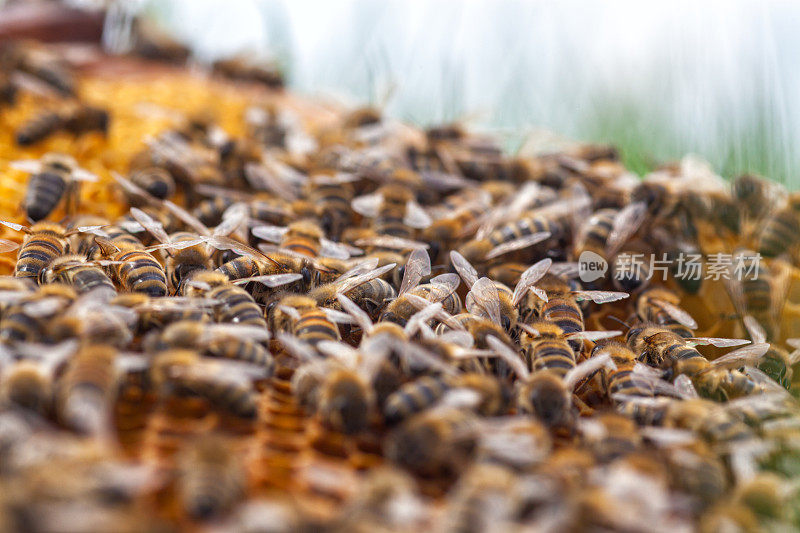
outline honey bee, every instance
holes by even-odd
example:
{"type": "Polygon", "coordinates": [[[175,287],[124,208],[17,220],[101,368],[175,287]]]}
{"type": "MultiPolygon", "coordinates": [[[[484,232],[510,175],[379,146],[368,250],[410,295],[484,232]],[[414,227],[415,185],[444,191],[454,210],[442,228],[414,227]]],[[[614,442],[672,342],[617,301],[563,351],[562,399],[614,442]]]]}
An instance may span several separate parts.
{"type": "Polygon", "coordinates": [[[138,318],[132,326],[133,330],[139,334],[145,333],[151,330],[164,328],[169,324],[181,320],[189,320],[203,322],[211,322],[214,312],[214,308],[220,303],[211,299],[200,297],[161,297],[153,298],[143,293],[123,293],[111,300],[108,305],[134,310],[138,318]]]}
{"type": "Polygon", "coordinates": [[[734,179],[731,185],[731,194],[740,209],[751,222],[759,221],[768,215],[773,206],[779,203],[785,195],[784,191],[770,181],[751,174],[745,174],[734,179]]]}
{"type": "Polygon", "coordinates": [[[420,285],[421,279],[431,273],[430,259],[425,249],[416,249],[411,252],[404,268],[404,273],[399,292],[398,297],[387,306],[381,316],[380,321],[387,320],[405,326],[411,316],[422,308],[432,303],[441,302],[445,311],[451,315],[456,314],[461,310],[462,306],[461,300],[455,292],[460,282],[458,275],[454,274],[445,274],[432,278],[429,283],[420,285]]]}
{"type": "Polygon", "coordinates": [[[379,261],[375,258],[364,262],[350,270],[341,274],[335,281],[320,286],[310,291],[307,295],[316,301],[319,306],[335,309],[339,309],[338,295],[343,295],[354,302],[373,318],[384,308],[386,302],[393,300],[396,295],[394,288],[380,276],[394,269],[396,265],[392,263],[375,269],[379,261]]]}
{"type": "Polygon", "coordinates": [[[0,383],[0,397],[6,402],[20,406],[42,415],[47,415],[53,406],[55,373],[60,365],[75,352],[78,344],[74,341],[68,341],[57,345],[49,346],[31,344],[17,345],[16,349],[22,351],[23,358],[12,363],[7,363],[3,365],[0,383]]]}
{"type": "Polygon", "coordinates": [[[454,375],[434,376],[422,376],[411,382],[406,383],[388,397],[383,412],[387,424],[396,424],[439,403],[451,406],[463,402],[481,416],[499,416],[505,414],[511,402],[510,390],[496,377],[486,374],[468,372],[454,375]]]}
{"type": "Polygon", "coordinates": [[[354,198],[351,203],[352,209],[359,214],[373,219],[372,227],[376,234],[411,239],[415,237],[415,229],[423,229],[431,225],[432,221],[430,217],[421,206],[417,204],[413,193],[406,187],[399,185],[384,185],[373,194],[354,198]]]}
{"type": "Polygon", "coordinates": [[[99,436],[105,434],[110,430],[108,426],[111,414],[111,400],[117,384],[117,369],[115,362],[117,351],[113,346],[100,344],[89,344],[80,348],[68,362],[63,374],[59,378],[56,388],[57,408],[59,420],[66,426],[82,434],[99,436]]]}
{"type": "Polygon", "coordinates": [[[339,174],[331,176],[321,174],[311,177],[306,187],[306,196],[315,208],[315,214],[325,235],[333,239],[338,239],[342,232],[353,217],[350,205],[355,193],[351,181],[355,180],[355,176],[348,174],[339,174]]]}
{"type": "Polygon", "coordinates": [[[354,253],[360,253],[361,251],[340,243],[336,243],[325,238],[322,229],[314,222],[310,220],[302,220],[293,223],[285,228],[273,226],[257,226],[252,228],[252,234],[257,237],[272,242],[277,243],[286,250],[311,258],[315,258],[319,256],[324,256],[342,259],[347,259],[354,253]]]}
{"type": "Polygon", "coordinates": [[[532,372],[549,370],[563,379],[570,370],[575,368],[576,362],[576,353],[568,341],[574,339],[582,339],[595,341],[614,337],[622,334],[622,331],[580,331],[569,333],[565,332],[558,324],[544,319],[536,319],[528,325],[522,325],[523,333],[520,339],[520,344],[523,348],[528,365],[532,372]]]}
{"type": "Polygon", "coordinates": [[[83,181],[97,182],[97,176],[79,167],[73,158],[67,155],[55,153],[47,153],[39,160],[25,160],[13,162],[12,167],[32,174],[26,191],[26,195],[23,203],[27,217],[32,221],[37,222],[46,218],[50,215],[65,196],[67,197],[67,212],[74,212],[77,208],[79,197],[79,183],[83,181]]]}
{"type": "Polygon", "coordinates": [[[280,333],[279,339],[285,347],[305,362],[296,371],[292,378],[292,388],[301,405],[315,413],[327,428],[349,435],[357,434],[365,430],[375,407],[375,394],[371,386],[374,371],[378,369],[359,353],[338,341],[322,340],[312,346],[299,337],[280,333]],[[321,359],[314,349],[319,349],[330,355],[332,359],[321,359]]]}
{"type": "Polygon", "coordinates": [[[98,132],[105,136],[107,135],[110,121],[110,115],[107,110],[94,106],[84,104],[80,104],[72,107],[65,113],[63,126],[65,131],[73,135],[78,136],[88,132],[98,132]]]}
{"type": "Polygon", "coordinates": [[[216,408],[224,412],[249,420],[257,416],[257,392],[253,386],[252,381],[266,378],[266,368],[239,361],[205,358],[192,350],[173,349],[159,352],[153,362],[150,373],[153,384],[164,392],[174,391],[192,394],[203,398],[216,408]]]}
{"type": "Polygon", "coordinates": [[[205,521],[224,515],[245,495],[247,477],[240,458],[235,454],[230,452],[229,442],[218,436],[205,436],[184,451],[179,459],[179,468],[178,491],[182,508],[188,517],[195,520],[205,521]]]}
{"type": "Polygon", "coordinates": [[[271,89],[280,89],[284,84],[283,76],[276,65],[270,62],[255,60],[248,56],[238,56],[230,59],[218,60],[214,62],[212,66],[213,72],[227,78],[238,80],[247,81],[261,84],[271,89]]]}
{"type": "MultiPolygon", "coordinates": [[[[129,178],[130,182],[145,191],[154,198],[163,200],[170,199],[175,193],[175,183],[171,175],[165,169],[157,167],[148,167],[134,170],[130,174],[129,178]]],[[[136,205],[140,200],[137,196],[127,189],[123,189],[126,193],[129,204],[136,205]]]]}
{"type": "MultiPolygon", "coordinates": [[[[793,367],[800,361],[800,348],[790,352],[775,343],[770,343],[770,347],[764,355],[757,368],[765,373],[772,379],[787,389],[791,389],[792,380],[794,373],[793,367]]],[[[744,316],[743,322],[753,343],[757,344],[766,342],[767,338],[766,332],[754,317],[750,316],[744,316]]],[[[791,344],[797,340],[792,339],[787,339],[787,343],[791,344]]]]}
{"type": "Polygon", "coordinates": [[[108,256],[113,263],[111,269],[116,280],[126,292],[144,293],[152,297],[163,296],[167,295],[167,278],[163,266],[146,250],[119,241],[115,243],[101,239],[95,239],[104,255],[108,256]]]}
{"type": "Polygon", "coordinates": [[[266,369],[268,376],[272,374],[274,363],[271,353],[260,343],[269,339],[267,330],[246,325],[224,324],[208,324],[201,321],[189,320],[179,320],[168,325],[160,331],[149,347],[150,351],[159,351],[167,349],[194,349],[200,351],[205,356],[242,361],[262,366],[266,369]]]}
{"type": "Polygon", "coordinates": [[[37,291],[25,294],[18,298],[8,307],[0,320],[0,340],[11,341],[40,342],[42,339],[49,340],[52,332],[47,327],[47,321],[52,319],[77,299],[77,294],[72,288],[66,285],[55,283],[41,287],[37,291]]]}
{"type": "Polygon", "coordinates": [[[513,529],[517,522],[517,518],[524,503],[519,477],[504,466],[489,464],[476,464],[465,473],[455,488],[448,505],[447,523],[453,526],[452,531],[485,531],[495,527],[502,529],[513,529]]]}
{"type": "Polygon", "coordinates": [[[64,127],[64,119],[59,113],[51,110],[45,110],[38,113],[20,126],[15,134],[15,141],[18,146],[31,146],[44,140],[59,131],[64,127]]]}
{"type": "Polygon", "coordinates": [[[661,287],[653,287],[647,289],[639,295],[636,301],[636,312],[639,319],[643,322],[649,322],[662,325],[675,324],[679,324],[691,330],[697,329],[697,322],[685,311],[679,307],[680,301],[680,297],[668,289],[661,287]]]}
{"type": "Polygon", "coordinates": [[[110,278],[106,274],[102,267],[105,263],[88,261],[82,256],[69,254],[55,258],[39,272],[38,279],[40,285],[55,283],[62,283],[73,287],[78,294],[83,294],[95,291],[103,292],[111,298],[116,295],[116,289],[110,278]]]}
{"type": "Polygon", "coordinates": [[[548,368],[544,368],[534,372],[529,371],[524,361],[517,352],[504,343],[493,337],[489,337],[487,344],[494,350],[495,354],[503,359],[519,378],[516,394],[517,409],[522,412],[535,415],[545,426],[551,429],[565,428],[571,431],[574,427],[576,415],[573,409],[573,389],[582,379],[609,364],[608,360],[601,358],[588,360],[578,365],[573,365],[561,378],[561,374],[548,368]]]}
{"type": "Polygon", "coordinates": [[[300,341],[313,346],[322,341],[329,340],[338,341],[342,339],[337,323],[333,320],[351,321],[349,315],[325,308],[318,307],[315,300],[306,296],[289,294],[274,302],[267,308],[267,318],[271,331],[292,334],[300,341]]]}
{"type": "Polygon", "coordinates": [[[412,417],[399,426],[389,437],[385,449],[386,456],[399,466],[415,474],[428,477],[442,476],[447,477],[456,475],[468,464],[474,453],[477,441],[476,430],[477,419],[473,413],[462,409],[450,408],[443,408],[424,411],[412,417]]]}
{"type": "Polygon", "coordinates": [[[515,331],[519,317],[517,307],[513,302],[514,292],[502,283],[485,278],[479,278],[476,270],[465,258],[455,251],[451,251],[450,256],[454,267],[470,290],[465,300],[466,310],[475,315],[490,319],[495,323],[502,326],[506,333],[511,334],[515,331]]]}

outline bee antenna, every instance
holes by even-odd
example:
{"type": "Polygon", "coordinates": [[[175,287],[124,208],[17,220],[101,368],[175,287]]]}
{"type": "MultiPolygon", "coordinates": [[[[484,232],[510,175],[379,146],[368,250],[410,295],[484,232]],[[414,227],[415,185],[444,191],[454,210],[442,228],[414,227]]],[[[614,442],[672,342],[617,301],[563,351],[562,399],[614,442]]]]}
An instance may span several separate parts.
{"type": "Polygon", "coordinates": [[[619,323],[629,329],[631,328],[631,325],[630,325],[624,321],[615,316],[611,315],[610,315],[607,317],[619,323]]]}

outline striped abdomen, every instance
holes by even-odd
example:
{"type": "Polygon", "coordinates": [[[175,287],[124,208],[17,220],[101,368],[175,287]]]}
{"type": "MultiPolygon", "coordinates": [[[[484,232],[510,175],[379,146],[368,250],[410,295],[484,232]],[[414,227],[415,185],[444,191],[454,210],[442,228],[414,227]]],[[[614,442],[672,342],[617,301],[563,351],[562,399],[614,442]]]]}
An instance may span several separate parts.
{"type": "Polygon", "coordinates": [[[569,343],[563,340],[557,339],[543,339],[535,343],[531,352],[531,359],[532,369],[534,372],[547,369],[551,371],[562,378],[575,366],[575,355],[569,343]]]}
{"type": "Polygon", "coordinates": [[[62,128],[63,124],[63,120],[61,116],[54,112],[46,111],[35,116],[31,119],[23,124],[16,133],[15,139],[17,144],[21,146],[28,146],[40,142],[62,128]]]}
{"type": "Polygon", "coordinates": [[[294,323],[293,332],[297,338],[310,344],[313,346],[322,341],[329,340],[337,341],[341,339],[338,327],[336,324],[329,320],[323,310],[318,308],[308,310],[302,313],[299,319],[294,323]]]}
{"type": "Polygon", "coordinates": [[[164,270],[160,263],[148,252],[141,250],[132,250],[134,251],[121,252],[115,255],[115,260],[124,262],[116,267],[117,279],[126,291],[142,293],[152,296],[165,296],[167,292],[167,282],[164,270]]]}
{"type": "Polygon", "coordinates": [[[230,359],[252,363],[260,366],[268,370],[270,376],[274,367],[274,361],[272,356],[268,350],[262,345],[247,339],[227,338],[226,339],[214,341],[206,347],[205,352],[208,356],[230,359]]]}
{"type": "Polygon", "coordinates": [[[226,209],[235,203],[233,199],[225,196],[218,196],[213,198],[208,199],[201,202],[193,209],[192,214],[200,220],[205,225],[210,227],[218,225],[222,220],[222,216],[226,209]]]}
{"type": "Polygon", "coordinates": [[[83,294],[102,287],[116,293],[116,289],[112,281],[101,268],[91,265],[82,265],[71,268],[61,276],[59,281],[72,285],[76,292],[83,294]]]}
{"type": "Polygon", "coordinates": [[[444,310],[452,315],[458,314],[462,311],[463,307],[461,300],[456,292],[451,292],[441,299],[439,294],[442,289],[432,284],[422,284],[409,291],[409,293],[423,298],[432,302],[441,302],[444,310]]]}
{"type": "Polygon", "coordinates": [[[387,424],[393,424],[398,423],[417,413],[426,409],[442,398],[442,397],[450,387],[446,378],[430,376],[423,376],[414,381],[405,384],[387,398],[384,408],[384,414],[387,424]]]}
{"type": "Polygon", "coordinates": [[[562,227],[557,223],[538,216],[528,216],[506,224],[496,229],[489,234],[488,239],[491,243],[493,247],[539,232],[550,232],[552,237],[559,238],[563,232],[562,227]]]}
{"type": "Polygon", "coordinates": [[[282,241],[281,245],[282,247],[297,253],[308,257],[315,258],[319,253],[321,247],[319,240],[302,235],[289,235],[282,241]]]}
{"type": "Polygon", "coordinates": [[[800,238],[800,221],[796,212],[790,208],[785,208],[766,221],[759,239],[759,250],[760,254],[766,257],[775,257],[783,254],[797,243],[800,238]]]}
{"type": "Polygon", "coordinates": [[[207,294],[207,298],[220,300],[222,303],[218,311],[218,321],[225,323],[230,323],[251,325],[266,328],[267,326],[262,310],[249,293],[239,287],[230,285],[226,285],[214,289],[207,294]]]}
{"type": "Polygon", "coordinates": [[[57,236],[44,233],[37,233],[28,237],[20,249],[15,267],[14,277],[34,278],[34,280],[38,280],[39,272],[54,259],[64,254],[65,250],[65,241],[57,236]]]}

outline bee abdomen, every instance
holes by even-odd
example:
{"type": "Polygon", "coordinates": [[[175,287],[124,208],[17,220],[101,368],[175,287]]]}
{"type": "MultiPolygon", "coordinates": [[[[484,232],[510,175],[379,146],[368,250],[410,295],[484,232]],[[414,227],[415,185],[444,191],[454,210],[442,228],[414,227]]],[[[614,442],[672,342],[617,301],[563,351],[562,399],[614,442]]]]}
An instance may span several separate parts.
{"type": "Polygon", "coordinates": [[[160,263],[148,253],[143,251],[134,251],[121,255],[120,260],[124,262],[119,269],[120,281],[127,290],[147,294],[151,296],[164,296],[167,292],[167,282],[165,273],[160,263]]]}
{"type": "Polygon", "coordinates": [[[387,424],[395,424],[429,407],[441,398],[450,387],[446,380],[437,377],[423,376],[415,381],[404,385],[388,397],[384,409],[384,414],[387,424]]]}
{"type": "Polygon", "coordinates": [[[15,277],[30,277],[38,279],[39,273],[53,258],[63,255],[64,251],[64,247],[61,241],[53,238],[39,237],[35,237],[21,247],[14,273],[15,277]]]}
{"type": "Polygon", "coordinates": [[[263,316],[261,309],[252,297],[243,289],[233,286],[224,286],[213,290],[208,294],[209,298],[215,298],[221,300],[223,304],[220,310],[219,319],[222,322],[226,322],[259,326],[266,328],[266,322],[263,316]]]}
{"type": "Polygon", "coordinates": [[[43,140],[60,129],[63,125],[63,120],[61,116],[54,112],[45,112],[35,117],[21,126],[21,128],[17,131],[15,139],[17,144],[21,146],[29,146],[43,140]]]}

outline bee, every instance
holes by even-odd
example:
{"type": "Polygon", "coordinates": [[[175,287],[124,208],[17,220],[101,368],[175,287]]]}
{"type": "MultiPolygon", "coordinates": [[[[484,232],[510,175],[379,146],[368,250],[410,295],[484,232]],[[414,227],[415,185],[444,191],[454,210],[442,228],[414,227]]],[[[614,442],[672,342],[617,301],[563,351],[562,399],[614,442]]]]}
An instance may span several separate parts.
{"type": "Polygon", "coordinates": [[[75,96],[76,83],[74,73],[63,59],[56,54],[40,47],[26,47],[19,55],[17,68],[23,72],[29,74],[44,83],[62,96],[75,96]]]}
{"type": "Polygon", "coordinates": [[[428,477],[441,476],[447,477],[456,475],[468,464],[475,452],[477,442],[476,429],[477,420],[474,414],[466,410],[453,408],[441,408],[424,411],[412,417],[399,426],[388,438],[385,451],[388,458],[399,466],[415,474],[428,477]]]}
{"type": "Polygon", "coordinates": [[[750,221],[758,221],[767,216],[774,205],[778,204],[786,193],[769,180],[754,175],[746,174],[735,178],[731,185],[731,194],[738,207],[750,221]]]}
{"type": "Polygon", "coordinates": [[[563,428],[573,431],[576,415],[573,409],[573,389],[582,379],[609,364],[607,359],[601,358],[588,360],[578,365],[574,365],[564,374],[546,367],[532,373],[516,350],[494,337],[489,337],[487,343],[497,356],[502,358],[519,378],[516,394],[516,403],[518,411],[535,415],[549,429],[559,429],[563,428]]]}
{"type": "Polygon", "coordinates": [[[64,127],[64,119],[59,113],[51,110],[45,110],[38,113],[20,126],[15,133],[15,140],[17,145],[22,146],[31,146],[44,140],[59,131],[64,127]]]}
{"type": "Polygon", "coordinates": [[[258,394],[253,385],[253,381],[266,378],[267,369],[248,363],[238,361],[207,358],[192,350],[175,349],[159,352],[152,363],[150,372],[152,383],[163,392],[173,391],[192,394],[203,398],[220,411],[248,420],[254,419],[257,415],[257,406],[258,394]]]}
{"type": "Polygon", "coordinates": [[[100,239],[95,239],[104,255],[108,256],[113,263],[111,269],[115,278],[125,292],[143,293],[152,297],[163,296],[167,295],[167,277],[163,266],[150,253],[143,249],[117,241],[117,243],[100,239]]]}
{"type": "Polygon", "coordinates": [[[355,177],[349,174],[342,174],[331,176],[321,174],[311,177],[306,187],[306,196],[315,208],[315,213],[321,227],[326,235],[333,239],[337,239],[353,217],[350,205],[355,193],[352,183],[355,177]]]}
{"type": "Polygon", "coordinates": [[[95,291],[105,292],[109,298],[116,296],[116,289],[111,279],[107,276],[100,263],[91,262],[79,255],[67,254],[54,259],[38,273],[38,281],[40,285],[55,283],[62,283],[73,287],[78,294],[83,294],[95,291]]]}
{"type": "Polygon", "coordinates": [[[159,351],[169,349],[194,349],[200,351],[204,356],[241,361],[264,367],[269,377],[274,369],[274,363],[271,353],[260,343],[268,339],[268,331],[246,325],[222,324],[208,324],[202,321],[190,320],[180,320],[171,323],[158,333],[157,337],[150,342],[149,351],[159,351]]]}
{"type": "Polygon", "coordinates": [[[431,279],[429,283],[420,285],[421,279],[431,273],[430,259],[425,249],[416,249],[410,253],[404,269],[403,277],[397,298],[386,307],[381,316],[380,321],[387,320],[405,326],[411,316],[422,308],[432,303],[441,302],[445,311],[452,315],[461,311],[462,303],[455,291],[460,283],[458,275],[454,274],[443,274],[431,279]]]}
{"type": "MultiPolygon", "coordinates": [[[[132,183],[148,193],[151,197],[163,200],[169,199],[174,196],[176,187],[173,178],[165,169],[158,167],[148,167],[140,169],[135,169],[130,174],[129,179],[132,183]]],[[[126,193],[129,204],[136,205],[140,200],[137,196],[126,189],[123,189],[126,193]]],[[[231,205],[235,202],[231,201],[231,205]]]]}
{"type": "Polygon", "coordinates": [[[73,158],[67,155],[56,153],[47,153],[39,160],[25,160],[13,162],[11,167],[33,174],[30,178],[23,203],[24,209],[29,220],[36,222],[43,220],[50,215],[66,195],[68,212],[74,212],[77,208],[79,197],[79,183],[83,181],[98,182],[97,176],[79,167],[73,158]]]}
{"type": "MultiPolygon", "coordinates": [[[[629,297],[629,293],[623,292],[588,290],[578,290],[560,276],[548,272],[553,262],[548,258],[535,263],[522,274],[518,283],[513,292],[512,303],[519,306],[521,323],[529,323],[535,316],[557,324],[565,334],[574,334],[584,330],[583,312],[579,304],[580,301],[589,300],[598,304],[608,303],[629,297]]],[[[582,349],[582,341],[578,338],[570,339],[570,344],[577,353],[582,349]]]]}
{"type": "Polygon", "coordinates": [[[195,520],[206,521],[223,515],[232,509],[245,495],[247,475],[239,457],[234,453],[230,453],[230,443],[218,436],[213,435],[203,437],[197,442],[192,444],[181,455],[178,462],[179,466],[178,491],[182,508],[188,517],[195,520]]]}
{"type": "Polygon", "coordinates": [[[800,194],[793,193],[786,199],[786,205],[781,208],[774,210],[764,222],[758,237],[758,250],[761,255],[769,258],[781,256],[796,250],[800,237],[800,194]]]}
{"type": "MultiPolygon", "coordinates": [[[[800,349],[796,349],[790,353],[785,349],[775,343],[770,343],[769,348],[761,360],[758,364],[757,368],[765,373],[773,380],[787,389],[791,389],[792,380],[794,373],[793,367],[800,359],[800,349]]],[[[751,316],[744,316],[743,322],[752,341],[755,344],[765,343],[767,339],[767,334],[763,327],[751,316]]],[[[787,339],[788,344],[796,341],[793,339],[787,339]]]]}
{"type": "Polygon", "coordinates": [[[735,339],[695,338],[686,339],[675,333],[660,327],[645,324],[632,328],[627,335],[628,346],[644,360],[656,362],[659,367],[665,370],[666,377],[673,378],[683,374],[691,379],[699,391],[707,396],[721,395],[725,398],[750,394],[758,388],[756,384],[744,374],[735,369],[758,360],[768,351],[769,345],[765,343],[752,344],[733,351],[712,361],[705,358],[694,346],[701,344],[711,344],[719,347],[734,346],[749,342],[735,339]]]}
{"type": "Polygon", "coordinates": [[[171,323],[181,320],[188,320],[202,322],[208,322],[212,320],[217,301],[201,297],[160,297],[154,298],[142,293],[124,293],[117,296],[109,302],[110,306],[131,309],[136,313],[137,319],[132,325],[132,329],[138,334],[142,334],[154,329],[162,329],[171,323]]]}
{"type": "Polygon", "coordinates": [[[273,226],[257,226],[252,228],[252,234],[257,237],[268,241],[280,244],[281,248],[297,254],[311,258],[315,258],[319,256],[324,256],[342,259],[348,259],[352,253],[360,253],[361,251],[340,243],[336,243],[325,238],[321,227],[311,220],[303,220],[291,223],[288,227],[284,228],[273,226]]]}
{"type": "Polygon", "coordinates": [[[67,363],[64,373],[59,377],[56,387],[57,411],[60,422],[81,434],[99,436],[109,431],[108,425],[111,417],[111,401],[116,388],[118,374],[116,364],[117,351],[113,346],[102,344],[89,344],[81,347],[67,363]]]}
{"type": "Polygon", "coordinates": [[[95,131],[107,137],[110,119],[109,112],[105,109],[90,105],[80,104],[69,109],[65,114],[63,121],[63,126],[64,130],[76,136],[95,131]]]}
{"type": "Polygon", "coordinates": [[[37,291],[25,294],[8,307],[0,320],[0,340],[11,341],[39,342],[43,339],[49,340],[52,332],[48,327],[48,321],[52,319],[77,299],[77,294],[70,286],[55,283],[40,287],[37,291]]]}
{"type": "Polygon", "coordinates": [[[597,332],[591,331],[582,331],[567,333],[556,323],[541,318],[532,321],[530,325],[524,325],[523,333],[520,339],[520,344],[523,348],[527,363],[533,373],[542,370],[549,370],[562,378],[576,366],[576,354],[568,340],[580,338],[594,341],[613,337],[622,334],[620,331],[597,332]]]}
{"type": "Polygon", "coordinates": [[[479,278],[476,270],[467,260],[456,251],[451,251],[450,255],[453,266],[470,290],[465,300],[466,310],[475,315],[487,318],[502,326],[506,333],[510,334],[515,331],[519,317],[518,309],[513,302],[514,292],[502,283],[485,278],[479,278]]]}
{"type": "Polygon", "coordinates": [[[49,413],[53,406],[55,374],[64,361],[74,353],[78,344],[74,341],[68,341],[57,345],[49,346],[33,344],[17,345],[15,350],[22,351],[23,358],[11,363],[4,364],[0,381],[0,397],[5,402],[25,408],[45,416],[49,413]]]}
{"type": "MultiPolygon", "coordinates": [[[[330,317],[337,318],[337,312],[333,310],[319,307],[314,299],[300,295],[289,294],[282,297],[267,309],[267,318],[270,327],[270,331],[286,333],[293,335],[300,341],[313,346],[322,341],[328,340],[339,341],[341,337],[338,325],[330,317]]],[[[345,315],[347,322],[350,316],[345,315]]]]}
{"type": "Polygon", "coordinates": [[[4,315],[7,309],[15,303],[23,299],[28,296],[36,290],[36,284],[29,278],[18,278],[11,276],[0,276],[0,319],[4,315]]]}
{"type": "Polygon", "coordinates": [[[423,229],[431,225],[432,221],[430,217],[416,201],[413,192],[403,185],[383,185],[375,194],[354,198],[351,203],[353,211],[372,219],[372,229],[379,235],[388,235],[408,239],[414,239],[417,229],[423,229]]]}
{"type": "Polygon", "coordinates": [[[371,386],[374,371],[377,367],[370,368],[367,359],[350,347],[336,341],[322,339],[313,346],[299,337],[282,333],[277,337],[285,347],[304,362],[295,372],[292,378],[292,390],[302,406],[315,413],[326,428],[349,435],[355,435],[365,430],[375,409],[375,394],[371,386]],[[330,356],[330,359],[320,359],[317,349],[330,356]]]}
{"type": "Polygon", "coordinates": [[[651,382],[636,375],[636,354],[625,344],[614,341],[608,341],[595,345],[591,353],[591,357],[607,357],[615,364],[610,368],[603,371],[603,387],[608,397],[615,400],[622,397],[652,397],[655,392],[651,382]]]}
{"type": "Polygon", "coordinates": [[[697,329],[697,323],[691,315],[679,307],[681,299],[677,294],[663,287],[652,287],[647,289],[639,295],[635,303],[637,317],[640,321],[666,325],[678,324],[692,330],[697,329]]]}
{"type": "Polygon", "coordinates": [[[229,79],[254,82],[265,86],[271,89],[279,89],[284,86],[284,80],[282,74],[275,64],[270,62],[256,61],[252,57],[238,56],[230,59],[220,60],[215,61],[212,66],[213,72],[229,79]]]}
{"type": "Polygon", "coordinates": [[[625,416],[611,412],[598,414],[590,419],[581,420],[581,436],[585,446],[592,451],[597,461],[602,464],[610,462],[630,454],[642,446],[642,437],[634,422],[625,416]]]}
{"type": "Polygon", "coordinates": [[[341,274],[336,280],[322,285],[310,291],[307,295],[316,301],[319,306],[335,309],[339,309],[338,295],[344,295],[355,303],[373,318],[384,308],[386,302],[393,300],[396,295],[394,288],[385,280],[380,277],[395,268],[394,262],[375,269],[378,264],[378,260],[374,258],[362,263],[350,270],[341,274]]]}
{"type": "Polygon", "coordinates": [[[440,402],[448,405],[464,402],[482,416],[499,416],[505,414],[511,402],[510,390],[496,377],[486,374],[468,372],[454,375],[432,376],[422,376],[411,382],[405,384],[387,398],[383,411],[386,423],[393,425],[429,408],[440,402]]]}
{"type": "Polygon", "coordinates": [[[475,464],[463,475],[448,502],[447,523],[452,526],[452,531],[474,532],[491,530],[494,526],[501,529],[514,529],[522,508],[525,503],[519,479],[514,472],[503,466],[492,464],[475,464]]]}

